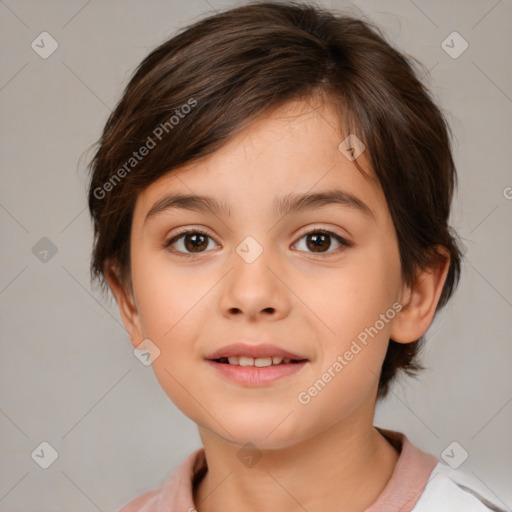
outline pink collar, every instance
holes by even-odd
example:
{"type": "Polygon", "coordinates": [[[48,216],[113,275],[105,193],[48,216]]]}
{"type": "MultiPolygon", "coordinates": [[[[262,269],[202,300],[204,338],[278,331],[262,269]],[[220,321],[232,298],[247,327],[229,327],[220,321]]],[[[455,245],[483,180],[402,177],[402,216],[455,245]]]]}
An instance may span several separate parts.
{"type": "Polygon", "coordinates": [[[386,437],[395,448],[399,451],[400,455],[391,477],[383,491],[376,500],[365,512],[397,512],[411,512],[419,499],[426,485],[432,471],[439,461],[432,455],[424,452],[411,443],[403,433],[384,429],[376,427],[379,432],[386,437]]]}
{"type": "MultiPolygon", "coordinates": [[[[391,478],[382,492],[377,499],[365,512],[411,512],[419,499],[426,485],[432,471],[438,462],[434,456],[424,452],[411,443],[403,433],[384,429],[376,427],[379,432],[387,438],[400,454],[391,478]]],[[[207,469],[204,448],[199,448],[184,459],[167,480],[162,488],[150,491],[133,500],[118,512],[149,512],[169,510],[175,512],[187,512],[195,510],[193,499],[193,487],[203,476],[207,469]]]]}

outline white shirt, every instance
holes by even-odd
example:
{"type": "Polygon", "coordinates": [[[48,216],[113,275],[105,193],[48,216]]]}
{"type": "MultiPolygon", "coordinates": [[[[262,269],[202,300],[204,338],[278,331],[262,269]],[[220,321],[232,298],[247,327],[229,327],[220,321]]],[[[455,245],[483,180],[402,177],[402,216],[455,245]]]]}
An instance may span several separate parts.
{"type": "Polygon", "coordinates": [[[434,468],[421,496],[412,512],[463,512],[507,512],[507,508],[475,477],[468,472],[458,469],[454,469],[440,461],[434,468]]]}

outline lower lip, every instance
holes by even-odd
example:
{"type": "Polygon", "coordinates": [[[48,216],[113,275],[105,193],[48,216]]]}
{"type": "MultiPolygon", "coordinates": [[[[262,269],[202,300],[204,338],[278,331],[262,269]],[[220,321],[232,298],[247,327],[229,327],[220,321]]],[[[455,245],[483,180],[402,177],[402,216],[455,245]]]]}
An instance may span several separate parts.
{"type": "Polygon", "coordinates": [[[243,385],[251,387],[256,387],[265,385],[277,381],[277,380],[296,373],[302,369],[308,361],[306,360],[295,363],[273,365],[266,367],[246,366],[232,365],[225,363],[219,363],[212,360],[206,361],[224,376],[230,380],[243,385]]]}

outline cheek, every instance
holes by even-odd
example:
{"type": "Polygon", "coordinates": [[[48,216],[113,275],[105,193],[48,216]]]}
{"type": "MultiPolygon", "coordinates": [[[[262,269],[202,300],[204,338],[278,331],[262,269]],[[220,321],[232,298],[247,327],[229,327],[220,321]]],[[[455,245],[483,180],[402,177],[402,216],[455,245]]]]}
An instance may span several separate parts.
{"type": "MultiPolygon", "coordinates": [[[[348,260],[346,264],[335,270],[331,269],[322,276],[318,276],[317,287],[309,287],[307,302],[311,309],[324,324],[325,339],[333,341],[328,345],[339,350],[365,330],[371,327],[391,308],[397,297],[400,283],[400,269],[392,252],[376,246],[360,251],[348,260]]],[[[377,328],[385,335],[389,334],[391,326],[389,322],[378,322],[377,328]]]]}
{"type": "Polygon", "coordinates": [[[387,347],[393,319],[397,313],[393,308],[398,292],[400,280],[400,269],[394,248],[389,249],[377,244],[375,246],[361,251],[342,268],[335,272],[331,272],[330,278],[325,280],[312,297],[313,307],[328,328],[323,326],[323,343],[319,371],[310,384],[310,389],[303,389],[306,393],[304,401],[311,400],[304,407],[313,415],[329,409],[329,417],[333,421],[341,414],[346,414],[358,407],[371,391],[376,389],[387,347]]]}
{"type": "Polygon", "coordinates": [[[195,306],[208,291],[207,279],[192,278],[189,271],[185,268],[170,263],[164,252],[155,254],[146,254],[142,251],[134,251],[132,262],[132,280],[139,313],[144,333],[148,338],[165,342],[190,321],[196,315],[195,306]]]}
{"type": "Polygon", "coordinates": [[[157,348],[154,352],[157,356],[152,363],[153,370],[164,391],[179,408],[189,414],[190,404],[190,396],[184,388],[192,392],[190,369],[195,359],[200,357],[196,349],[195,340],[200,339],[200,331],[204,326],[204,321],[212,312],[205,299],[212,286],[212,277],[192,275],[185,267],[172,266],[164,256],[154,255],[149,258],[135,251],[132,261],[132,279],[143,335],[150,340],[157,348]]]}
{"type": "Polygon", "coordinates": [[[337,422],[345,420],[351,417],[357,417],[356,411],[373,404],[370,394],[376,393],[379,371],[378,365],[374,363],[375,354],[371,355],[369,351],[362,352],[351,361],[337,373],[333,368],[330,372],[326,366],[325,371],[297,396],[296,405],[298,416],[304,422],[314,424],[311,428],[322,430],[337,422]]]}

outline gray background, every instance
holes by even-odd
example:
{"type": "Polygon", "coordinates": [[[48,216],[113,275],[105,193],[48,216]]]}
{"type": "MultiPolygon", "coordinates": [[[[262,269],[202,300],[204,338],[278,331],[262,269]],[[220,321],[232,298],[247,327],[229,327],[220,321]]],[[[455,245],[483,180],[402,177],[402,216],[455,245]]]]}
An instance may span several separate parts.
{"type": "MultiPolygon", "coordinates": [[[[161,484],[182,459],[201,444],[194,424],[180,413],[161,390],[151,370],[136,359],[114,303],[109,304],[90,288],[88,271],[92,231],[86,207],[87,163],[103,126],[136,65],[155,46],[172,35],[179,27],[213,11],[241,3],[210,0],[171,1],[4,0],[0,2],[2,57],[0,71],[1,130],[0,248],[1,364],[0,395],[0,511],[114,511],[130,499],[161,484]],[[48,31],[60,46],[48,59],[42,59],[30,46],[42,31],[48,31]],[[58,459],[47,469],[42,469],[30,455],[45,440],[58,452],[58,459]],[[50,240],[58,252],[41,253],[48,245],[50,240]]],[[[349,5],[350,12],[362,12],[379,24],[396,46],[419,59],[431,72],[424,78],[447,113],[456,138],[454,152],[461,182],[453,210],[453,224],[468,247],[461,284],[452,301],[430,327],[424,361],[429,368],[418,381],[406,378],[393,388],[391,397],[377,407],[376,425],[405,432],[414,443],[438,457],[455,440],[470,454],[460,468],[477,476],[501,506],[512,507],[512,401],[511,342],[512,274],[510,269],[512,202],[511,144],[512,86],[510,65],[512,8],[511,0],[451,1],[364,0],[349,5]],[[441,42],[455,30],[470,44],[463,54],[454,59],[443,50],[441,42]]],[[[347,3],[322,1],[325,6],[344,8],[347,3]]]]}

